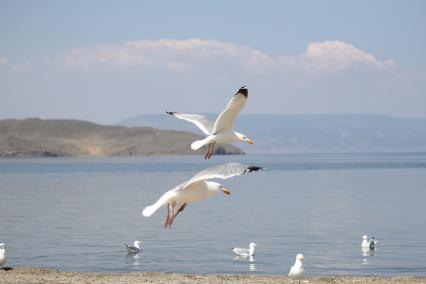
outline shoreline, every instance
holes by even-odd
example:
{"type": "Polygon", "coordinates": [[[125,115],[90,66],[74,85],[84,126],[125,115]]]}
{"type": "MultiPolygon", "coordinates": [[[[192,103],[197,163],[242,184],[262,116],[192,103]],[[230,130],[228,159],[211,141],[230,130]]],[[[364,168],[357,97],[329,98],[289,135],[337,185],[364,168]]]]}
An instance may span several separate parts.
{"type": "MultiPolygon", "coordinates": [[[[18,267],[8,271],[0,270],[0,283],[74,283],[78,284],[99,283],[194,283],[297,283],[285,275],[215,275],[193,274],[168,273],[158,272],[130,272],[116,273],[94,272],[66,272],[54,269],[21,267],[18,267]]],[[[426,283],[426,277],[406,276],[392,276],[388,277],[384,276],[307,276],[300,281],[300,283],[371,283],[379,284],[390,283],[426,283]]]]}

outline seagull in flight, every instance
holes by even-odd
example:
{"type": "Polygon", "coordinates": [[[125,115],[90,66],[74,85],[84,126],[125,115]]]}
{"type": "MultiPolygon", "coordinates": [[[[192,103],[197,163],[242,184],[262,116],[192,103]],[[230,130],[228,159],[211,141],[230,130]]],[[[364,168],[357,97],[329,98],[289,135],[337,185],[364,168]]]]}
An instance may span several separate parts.
{"type": "Polygon", "coordinates": [[[165,111],[167,113],[176,117],[193,123],[202,130],[207,137],[203,139],[195,141],[191,144],[191,150],[197,150],[206,145],[208,145],[208,149],[205,156],[205,159],[209,159],[213,155],[214,149],[216,143],[227,143],[237,141],[253,144],[253,141],[245,136],[244,134],[234,131],[234,121],[239,112],[245,105],[248,98],[248,90],[246,86],[242,86],[238,91],[231,99],[224,110],[219,115],[214,123],[208,120],[205,116],[196,114],[189,114],[165,111]]]}
{"type": "Polygon", "coordinates": [[[167,206],[167,214],[164,226],[170,228],[175,217],[186,208],[189,203],[203,200],[220,192],[230,195],[230,191],[217,182],[207,181],[211,179],[227,179],[236,176],[264,169],[256,166],[249,166],[238,163],[228,163],[208,168],[200,172],[187,181],[180,184],[165,193],[153,204],[147,207],[142,211],[142,215],[146,217],[150,216],[162,206],[167,206]]]}

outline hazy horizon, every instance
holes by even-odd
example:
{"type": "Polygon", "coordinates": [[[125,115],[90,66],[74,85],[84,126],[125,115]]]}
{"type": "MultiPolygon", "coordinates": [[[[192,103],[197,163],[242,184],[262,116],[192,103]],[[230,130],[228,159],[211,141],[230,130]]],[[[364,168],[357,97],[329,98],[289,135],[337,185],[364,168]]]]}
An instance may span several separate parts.
{"type": "MultiPolygon", "coordinates": [[[[426,117],[405,116],[391,115],[380,113],[339,113],[291,113],[287,114],[273,113],[242,113],[238,115],[241,116],[281,116],[285,117],[304,116],[369,116],[379,116],[402,119],[413,119],[426,120],[426,117]]],[[[62,116],[54,117],[33,116],[11,117],[4,117],[0,118],[0,120],[6,120],[13,119],[20,120],[31,119],[54,120],[78,120],[85,121],[102,125],[120,125],[121,122],[143,116],[159,116],[164,115],[165,117],[169,117],[164,111],[159,113],[141,113],[133,116],[125,117],[116,121],[108,122],[102,122],[94,120],[88,120],[83,118],[75,117],[60,117],[62,116]]],[[[205,115],[214,120],[219,113],[209,112],[201,112],[200,114],[205,115]]],[[[180,121],[180,123],[185,124],[185,122],[180,121]]],[[[191,127],[192,127],[192,124],[187,124],[191,127]]],[[[238,123],[238,116],[236,120],[238,123]]],[[[198,128],[193,128],[196,130],[198,128]]]]}

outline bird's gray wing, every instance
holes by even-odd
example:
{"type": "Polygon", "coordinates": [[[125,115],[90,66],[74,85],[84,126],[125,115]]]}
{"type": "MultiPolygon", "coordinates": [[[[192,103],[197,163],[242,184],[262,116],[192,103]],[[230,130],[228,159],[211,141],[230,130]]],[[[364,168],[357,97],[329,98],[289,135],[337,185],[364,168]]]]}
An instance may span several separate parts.
{"type": "Polygon", "coordinates": [[[203,131],[206,135],[210,135],[212,133],[213,127],[214,124],[206,117],[202,115],[194,114],[189,114],[173,112],[165,112],[180,119],[182,119],[190,122],[194,124],[203,131]]]}
{"type": "Polygon", "coordinates": [[[233,248],[233,251],[238,254],[241,255],[249,254],[249,249],[243,248],[233,248]]]}
{"type": "Polygon", "coordinates": [[[126,244],[125,245],[127,249],[128,253],[133,254],[141,252],[139,251],[141,250],[135,247],[131,246],[130,246],[126,244]]]}
{"type": "Polygon", "coordinates": [[[190,184],[204,180],[215,179],[213,178],[223,179],[227,179],[236,176],[251,172],[256,171],[263,169],[262,167],[245,165],[240,163],[227,163],[229,164],[224,164],[205,169],[201,171],[189,180],[183,184],[179,185],[182,189],[190,184]]]}
{"type": "Polygon", "coordinates": [[[240,111],[245,105],[248,97],[248,89],[244,86],[239,89],[239,90],[232,98],[229,102],[226,107],[221,113],[216,120],[213,127],[212,134],[217,133],[226,129],[232,130],[234,121],[236,117],[240,111]]]}

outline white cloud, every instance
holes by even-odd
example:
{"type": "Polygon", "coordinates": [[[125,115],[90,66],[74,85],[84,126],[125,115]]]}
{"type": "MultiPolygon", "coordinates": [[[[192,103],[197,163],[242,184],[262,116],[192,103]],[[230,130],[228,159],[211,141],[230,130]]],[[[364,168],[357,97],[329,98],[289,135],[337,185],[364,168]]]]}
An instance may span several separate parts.
{"type": "Polygon", "coordinates": [[[146,40],[126,42],[122,44],[85,47],[74,49],[66,56],[64,60],[67,67],[74,68],[88,68],[98,66],[106,66],[114,68],[144,67],[153,68],[163,67],[173,71],[179,71],[189,69],[194,65],[222,59],[239,59],[244,57],[244,53],[250,52],[251,48],[242,47],[229,43],[221,42],[214,40],[202,40],[198,39],[178,40],[165,39],[156,41],[146,40]]]}
{"type": "Polygon", "coordinates": [[[351,67],[357,65],[382,68],[391,66],[393,62],[388,60],[383,62],[379,60],[372,55],[349,44],[341,41],[326,41],[324,42],[315,42],[308,45],[306,52],[306,58],[310,61],[311,65],[319,69],[334,71],[340,71],[351,67]]]}
{"type": "Polygon", "coordinates": [[[308,44],[306,51],[302,55],[294,57],[282,56],[278,57],[278,65],[282,68],[289,70],[300,71],[311,73],[336,73],[351,69],[367,68],[372,69],[385,69],[394,67],[397,64],[392,60],[387,60],[381,61],[371,54],[370,54],[347,43],[340,41],[326,41],[324,42],[315,42],[308,44]]]}
{"type": "Polygon", "coordinates": [[[114,69],[141,68],[161,68],[177,72],[187,71],[199,66],[207,68],[216,64],[232,65],[244,71],[256,73],[268,73],[272,71],[276,72],[280,70],[285,71],[320,72],[330,73],[339,72],[353,68],[387,68],[396,65],[392,60],[381,61],[374,56],[345,42],[337,41],[314,42],[309,44],[304,54],[297,56],[274,56],[266,54],[252,47],[214,40],[189,39],[185,40],[162,39],[155,41],[149,40],[131,41],[120,44],[94,46],[77,48],[70,51],[63,60],[66,67],[74,69],[100,67],[106,67],[114,69]]]}

